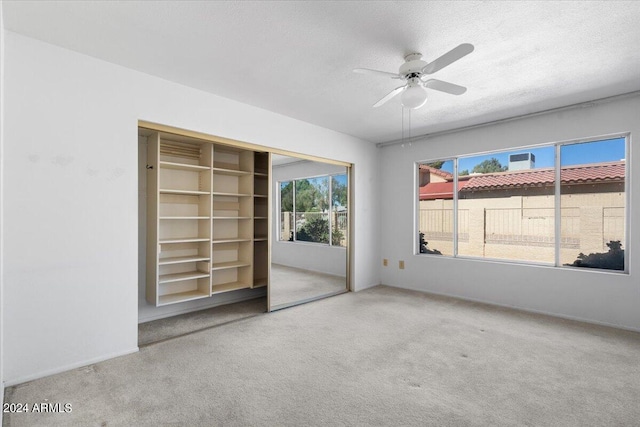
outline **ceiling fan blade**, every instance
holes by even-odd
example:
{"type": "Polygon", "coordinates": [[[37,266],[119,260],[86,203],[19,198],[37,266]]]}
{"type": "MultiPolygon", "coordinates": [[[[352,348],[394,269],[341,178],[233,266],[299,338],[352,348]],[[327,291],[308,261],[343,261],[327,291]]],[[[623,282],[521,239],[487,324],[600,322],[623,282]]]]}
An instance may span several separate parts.
{"type": "Polygon", "coordinates": [[[428,87],[428,88],[436,90],[454,95],[460,95],[466,92],[467,88],[462,86],[439,80],[435,79],[429,79],[424,82],[424,86],[428,87]]]}
{"type": "Polygon", "coordinates": [[[399,74],[370,69],[362,68],[357,68],[352,71],[357,72],[355,73],[368,74],[380,75],[393,78],[394,79],[399,79],[403,78],[399,74]]]}
{"type": "Polygon", "coordinates": [[[407,86],[408,85],[404,85],[393,90],[388,94],[372,106],[374,107],[378,107],[382,105],[403,91],[407,86]]]}
{"type": "Polygon", "coordinates": [[[467,55],[474,50],[474,46],[470,44],[466,43],[458,46],[451,50],[425,66],[422,70],[422,73],[427,74],[431,74],[445,67],[467,55]]]}

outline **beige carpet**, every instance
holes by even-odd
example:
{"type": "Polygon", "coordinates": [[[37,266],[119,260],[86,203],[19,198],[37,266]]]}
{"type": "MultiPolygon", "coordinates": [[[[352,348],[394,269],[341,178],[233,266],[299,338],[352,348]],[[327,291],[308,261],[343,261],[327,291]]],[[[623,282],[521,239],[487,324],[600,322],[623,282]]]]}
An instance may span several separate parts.
{"type": "Polygon", "coordinates": [[[213,307],[207,309],[184,314],[143,323],[138,325],[138,342],[139,346],[143,346],[202,330],[265,313],[267,310],[267,300],[265,296],[246,301],[213,307]]]}
{"type": "Polygon", "coordinates": [[[57,402],[73,404],[71,414],[5,414],[5,426],[156,426],[160,425],[193,426],[409,426],[518,426],[636,426],[640,417],[640,334],[616,330],[385,287],[378,287],[357,293],[350,293],[230,323],[142,348],[141,352],[6,389],[5,402],[57,402]]]}

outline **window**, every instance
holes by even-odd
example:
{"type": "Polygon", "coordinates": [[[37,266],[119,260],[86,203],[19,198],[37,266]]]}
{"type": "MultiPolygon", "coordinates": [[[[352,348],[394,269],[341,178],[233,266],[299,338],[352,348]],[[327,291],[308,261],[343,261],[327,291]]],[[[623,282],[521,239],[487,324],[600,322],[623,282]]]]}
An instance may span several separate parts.
{"type": "Polygon", "coordinates": [[[626,170],[625,159],[627,142],[625,137],[609,139],[566,143],[433,161],[418,164],[418,253],[518,261],[575,267],[586,267],[613,270],[624,270],[625,225],[627,220],[625,181],[626,170]]]}
{"type": "Polygon", "coordinates": [[[562,145],[560,149],[561,177],[560,203],[561,209],[560,235],[561,241],[560,262],[565,265],[616,270],[625,270],[624,251],[626,214],[625,169],[625,137],[606,140],[562,145]]]}
{"type": "MultiPolygon", "coordinates": [[[[426,253],[452,256],[454,239],[453,180],[453,160],[442,160],[423,164],[418,166],[419,194],[419,214],[418,241],[420,253],[426,253]]],[[[464,233],[459,227],[458,234],[462,240],[464,233]]]]}
{"type": "Polygon", "coordinates": [[[462,157],[458,159],[458,219],[459,229],[464,230],[466,239],[458,241],[458,254],[473,257],[553,263],[555,259],[554,231],[555,213],[555,170],[554,163],[555,151],[553,145],[542,148],[497,152],[479,156],[462,157]]]}
{"type": "Polygon", "coordinates": [[[348,208],[347,201],[347,174],[337,174],[279,182],[280,196],[280,241],[298,241],[346,247],[347,241],[348,208]]]}

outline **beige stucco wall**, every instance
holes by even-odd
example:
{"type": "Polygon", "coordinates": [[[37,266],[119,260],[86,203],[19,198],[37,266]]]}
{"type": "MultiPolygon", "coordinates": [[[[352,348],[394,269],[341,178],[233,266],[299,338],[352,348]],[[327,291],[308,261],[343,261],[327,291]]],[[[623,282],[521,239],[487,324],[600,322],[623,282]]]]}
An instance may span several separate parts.
{"type": "MultiPolygon", "coordinates": [[[[469,256],[554,263],[554,195],[535,195],[486,198],[458,199],[459,218],[458,229],[458,255],[469,256]]],[[[608,251],[606,243],[612,240],[624,241],[624,215],[625,197],[623,191],[602,193],[578,193],[561,195],[562,216],[561,229],[562,236],[560,263],[572,263],[580,252],[585,254],[608,251]]],[[[419,202],[419,231],[424,233],[429,249],[436,249],[447,255],[453,255],[453,200],[431,200],[419,202]]]]}

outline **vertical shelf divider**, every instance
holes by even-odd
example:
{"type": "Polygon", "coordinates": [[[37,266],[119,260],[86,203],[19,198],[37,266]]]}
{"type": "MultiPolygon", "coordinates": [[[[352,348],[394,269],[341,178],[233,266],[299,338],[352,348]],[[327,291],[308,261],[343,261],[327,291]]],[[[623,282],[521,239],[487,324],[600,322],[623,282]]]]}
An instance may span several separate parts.
{"type": "Polygon", "coordinates": [[[253,267],[253,282],[252,287],[256,288],[261,287],[268,286],[269,268],[269,251],[268,238],[270,222],[269,221],[269,185],[270,187],[269,172],[270,154],[266,152],[256,152],[254,155],[254,180],[253,213],[254,233],[253,238],[254,242],[253,267]]]}

